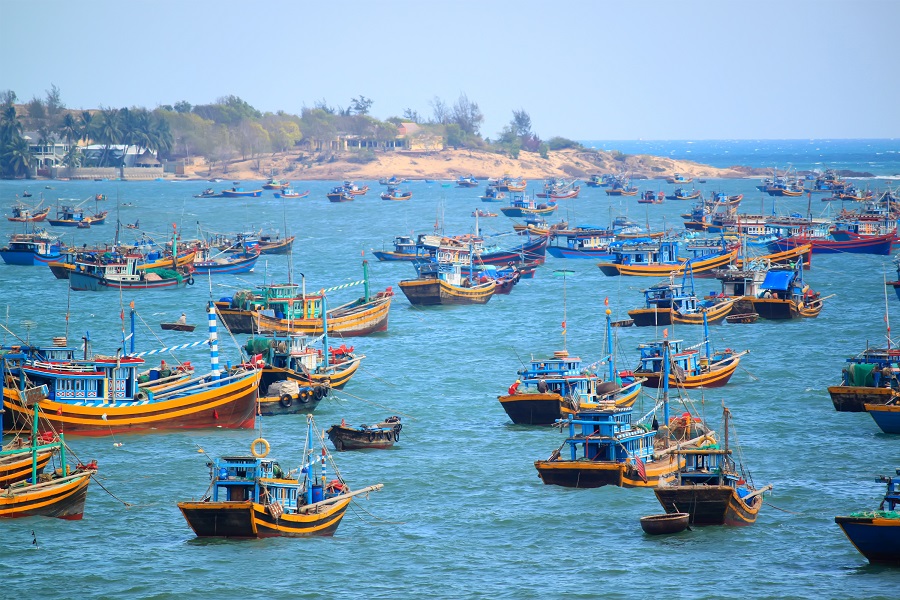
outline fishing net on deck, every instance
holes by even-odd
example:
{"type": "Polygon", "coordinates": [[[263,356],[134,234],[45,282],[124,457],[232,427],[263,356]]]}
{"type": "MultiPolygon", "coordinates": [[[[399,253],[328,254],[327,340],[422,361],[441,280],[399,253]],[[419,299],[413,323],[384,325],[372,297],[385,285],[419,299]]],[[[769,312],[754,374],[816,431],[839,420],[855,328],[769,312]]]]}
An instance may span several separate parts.
{"type": "Polygon", "coordinates": [[[876,365],[872,364],[851,364],[849,368],[851,386],[866,386],[870,387],[874,385],[874,380],[873,371],[876,365]]]}
{"type": "Polygon", "coordinates": [[[900,520],[900,511],[886,511],[877,510],[873,511],[865,511],[855,512],[850,514],[851,517],[874,518],[880,518],[900,520]]]}

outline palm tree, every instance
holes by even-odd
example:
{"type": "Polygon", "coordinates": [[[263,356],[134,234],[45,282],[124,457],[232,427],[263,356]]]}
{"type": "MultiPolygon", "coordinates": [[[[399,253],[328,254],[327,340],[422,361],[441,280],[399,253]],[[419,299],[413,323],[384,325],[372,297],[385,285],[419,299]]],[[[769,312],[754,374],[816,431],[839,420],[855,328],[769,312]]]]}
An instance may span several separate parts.
{"type": "Polygon", "coordinates": [[[22,132],[22,125],[18,118],[15,106],[9,104],[4,107],[0,116],[0,144],[4,144],[10,142],[13,138],[21,136],[22,132]]]}
{"type": "Polygon", "coordinates": [[[13,178],[22,177],[30,178],[31,155],[27,141],[23,137],[19,136],[3,146],[4,151],[0,158],[0,171],[3,177],[9,177],[13,178]]]}
{"type": "Polygon", "coordinates": [[[114,108],[101,108],[99,123],[97,129],[97,141],[105,145],[101,165],[106,167],[111,146],[122,142],[122,125],[120,117],[119,110],[114,108]]]}
{"type": "Polygon", "coordinates": [[[78,139],[80,135],[80,131],[79,126],[74,116],[68,111],[64,116],[58,132],[66,141],[67,145],[71,146],[73,141],[78,139]]]}
{"type": "Polygon", "coordinates": [[[174,140],[169,123],[165,118],[155,113],[152,119],[150,130],[150,136],[154,143],[153,149],[157,154],[158,159],[160,152],[167,153],[171,150],[174,144],[174,140]]]}

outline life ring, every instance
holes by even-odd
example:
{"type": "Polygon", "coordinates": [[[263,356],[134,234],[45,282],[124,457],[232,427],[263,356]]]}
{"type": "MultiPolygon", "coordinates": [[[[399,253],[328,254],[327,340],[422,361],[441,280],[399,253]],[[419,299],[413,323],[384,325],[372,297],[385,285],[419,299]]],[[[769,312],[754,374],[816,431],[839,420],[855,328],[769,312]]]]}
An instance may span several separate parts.
{"type": "Polygon", "coordinates": [[[280,403],[283,407],[288,408],[292,405],[293,399],[289,394],[285,394],[280,397],[280,403]]]}
{"type": "Polygon", "coordinates": [[[194,278],[191,276],[189,276],[187,280],[187,285],[193,285],[194,283],[194,278]]]}
{"type": "Polygon", "coordinates": [[[302,404],[306,404],[310,402],[311,400],[311,395],[308,391],[304,391],[299,394],[299,399],[302,404]]]}
{"type": "Polygon", "coordinates": [[[256,438],[251,444],[251,454],[256,458],[263,458],[267,456],[270,450],[270,446],[268,442],[263,438],[256,438]],[[261,444],[263,448],[262,452],[257,450],[257,445],[261,444]]]}

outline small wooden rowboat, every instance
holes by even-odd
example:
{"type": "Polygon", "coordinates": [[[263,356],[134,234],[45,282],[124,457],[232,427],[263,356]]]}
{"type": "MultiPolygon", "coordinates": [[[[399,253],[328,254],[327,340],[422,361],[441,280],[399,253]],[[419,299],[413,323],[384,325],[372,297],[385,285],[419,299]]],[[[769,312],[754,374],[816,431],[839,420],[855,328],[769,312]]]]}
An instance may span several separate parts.
{"type": "Polygon", "coordinates": [[[160,325],[162,330],[171,330],[178,331],[193,332],[196,326],[191,324],[181,323],[174,322],[176,323],[161,323],[160,325]]]}
{"type": "Polygon", "coordinates": [[[398,416],[392,416],[387,418],[382,422],[370,426],[350,427],[343,422],[337,425],[332,425],[326,432],[337,451],[372,448],[377,449],[384,449],[391,448],[395,442],[399,441],[402,425],[398,416]]]}
{"type": "Polygon", "coordinates": [[[634,325],[634,319],[625,319],[623,320],[614,321],[610,323],[611,327],[630,327],[634,325]]]}
{"type": "Polygon", "coordinates": [[[756,322],[759,317],[758,313],[741,313],[739,314],[729,315],[725,317],[725,321],[729,323],[752,323],[756,322]]]}
{"type": "Polygon", "coordinates": [[[669,514],[660,514],[641,517],[640,522],[642,528],[645,533],[652,535],[656,535],[678,533],[689,528],[690,513],[671,513],[669,514]]]}

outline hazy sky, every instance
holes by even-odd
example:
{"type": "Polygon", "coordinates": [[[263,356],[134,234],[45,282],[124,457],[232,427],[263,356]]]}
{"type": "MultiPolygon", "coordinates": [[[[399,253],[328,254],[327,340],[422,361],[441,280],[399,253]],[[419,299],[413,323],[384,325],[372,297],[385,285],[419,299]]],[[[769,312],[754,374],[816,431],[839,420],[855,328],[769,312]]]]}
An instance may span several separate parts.
{"type": "Polygon", "coordinates": [[[530,113],[534,131],[545,139],[555,135],[579,139],[900,138],[900,0],[271,0],[0,0],[0,89],[12,89],[23,102],[57,85],[68,108],[155,106],[184,100],[199,105],[233,93],[260,110],[297,113],[323,99],[333,106],[347,106],[359,94],[374,100],[371,115],[384,119],[411,108],[429,117],[434,96],[451,105],[464,92],[486,115],[481,133],[494,138],[517,108],[530,113]]]}

